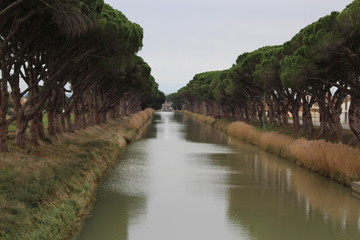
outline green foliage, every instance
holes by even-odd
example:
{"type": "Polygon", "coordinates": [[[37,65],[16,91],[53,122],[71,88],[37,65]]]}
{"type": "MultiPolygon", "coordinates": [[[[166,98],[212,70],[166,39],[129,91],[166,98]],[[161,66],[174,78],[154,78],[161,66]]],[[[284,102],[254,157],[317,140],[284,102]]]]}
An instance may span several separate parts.
{"type": "Polygon", "coordinates": [[[91,17],[96,17],[102,12],[104,5],[105,4],[103,0],[80,0],[75,3],[79,5],[78,6],[83,13],[91,17]]]}
{"type": "Polygon", "coordinates": [[[139,51],[142,46],[143,30],[140,25],[129,21],[125,15],[119,11],[113,8],[109,5],[105,4],[101,13],[100,21],[106,30],[110,32],[117,41],[121,51],[123,51],[130,54],[139,51]]]}
{"type": "MultiPolygon", "coordinates": [[[[314,81],[314,79],[324,79],[331,80],[331,77],[336,75],[337,63],[337,58],[335,54],[335,49],[339,47],[340,40],[336,31],[336,21],[338,14],[336,11],[331,14],[321,18],[317,21],[309,25],[303,29],[289,42],[285,44],[284,53],[288,53],[280,63],[281,67],[280,72],[280,77],[285,87],[297,87],[301,89],[307,89],[311,92],[316,86],[320,86],[324,84],[323,82],[314,81]]],[[[338,78],[334,77],[334,81],[336,82],[338,78]]]]}
{"type": "Polygon", "coordinates": [[[187,90],[189,95],[198,99],[209,100],[213,100],[214,98],[214,94],[216,90],[216,86],[217,86],[224,76],[224,71],[213,71],[209,72],[206,72],[195,75],[193,79],[189,83],[186,87],[187,90]]]}
{"type": "Polygon", "coordinates": [[[355,0],[345,9],[339,14],[338,19],[339,24],[341,31],[345,37],[352,38],[358,38],[358,37],[360,33],[360,2],[359,0],[355,0]]]}
{"type": "Polygon", "coordinates": [[[253,74],[254,81],[259,84],[265,87],[263,88],[265,89],[273,87],[271,86],[279,85],[279,78],[278,74],[280,69],[280,61],[282,60],[283,56],[283,50],[282,46],[274,46],[272,47],[267,49],[263,55],[263,56],[260,63],[256,65],[255,70],[253,74]]]}
{"type": "Polygon", "coordinates": [[[172,107],[173,109],[180,110],[182,109],[182,102],[181,98],[177,92],[176,92],[174,93],[173,93],[166,95],[166,101],[174,103],[172,105],[172,107]]]}
{"type": "Polygon", "coordinates": [[[142,103],[142,109],[151,108],[158,110],[162,108],[162,104],[165,102],[166,98],[165,94],[157,89],[153,89],[153,92],[151,92],[151,95],[145,99],[142,103]]]}

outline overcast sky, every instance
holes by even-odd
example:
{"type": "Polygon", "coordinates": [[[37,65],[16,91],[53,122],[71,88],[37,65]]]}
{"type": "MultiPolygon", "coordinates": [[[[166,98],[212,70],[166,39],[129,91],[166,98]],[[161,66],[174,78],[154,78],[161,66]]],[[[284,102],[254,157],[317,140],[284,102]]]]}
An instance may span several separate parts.
{"type": "Polygon", "coordinates": [[[159,85],[160,90],[167,94],[175,92],[192,79],[194,75],[201,72],[226,69],[232,66],[238,55],[269,45],[279,45],[289,40],[305,26],[334,11],[341,11],[353,0],[226,0],[105,0],[108,4],[124,13],[130,20],[139,24],[144,28],[144,48],[138,53],[152,67],[152,74],[159,85]]]}

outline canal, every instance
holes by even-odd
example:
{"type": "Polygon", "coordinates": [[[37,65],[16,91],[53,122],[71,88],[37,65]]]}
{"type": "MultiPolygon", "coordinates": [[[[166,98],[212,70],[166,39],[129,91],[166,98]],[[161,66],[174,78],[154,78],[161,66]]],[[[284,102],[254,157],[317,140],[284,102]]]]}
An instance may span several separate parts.
{"type": "Polygon", "coordinates": [[[353,240],[360,239],[360,201],[352,197],[350,192],[347,188],[297,167],[287,161],[265,152],[253,146],[242,143],[237,140],[179,113],[163,113],[155,113],[153,124],[148,126],[142,138],[127,147],[117,165],[109,172],[99,187],[91,215],[85,222],[76,240],[254,240],[303,240],[307,239],[322,240],[353,240]]]}

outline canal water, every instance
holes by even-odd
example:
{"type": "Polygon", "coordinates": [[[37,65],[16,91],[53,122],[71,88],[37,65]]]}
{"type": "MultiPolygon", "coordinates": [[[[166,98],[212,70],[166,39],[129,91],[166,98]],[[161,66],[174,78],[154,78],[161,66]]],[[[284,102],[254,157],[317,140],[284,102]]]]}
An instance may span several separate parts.
{"type": "Polygon", "coordinates": [[[76,240],[254,240],[353,240],[360,239],[360,201],[352,197],[350,192],[347,188],[297,167],[282,159],[239,141],[181,114],[175,113],[156,113],[153,123],[149,125],[142,139],[138,140],[127,147],[118,163],[108,174],[99,187],[91,215],[85,222],[76,240]]]}

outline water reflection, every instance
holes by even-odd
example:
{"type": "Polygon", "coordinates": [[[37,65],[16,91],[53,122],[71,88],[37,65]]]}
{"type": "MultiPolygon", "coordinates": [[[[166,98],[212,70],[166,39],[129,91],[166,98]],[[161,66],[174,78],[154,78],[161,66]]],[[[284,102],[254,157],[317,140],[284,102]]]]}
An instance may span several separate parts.
{"type": "Polygon", "coordinates": [[[346,188],[310,173],[272,155],[237,140],[180,114],[160,113],[155,116],[153,124],[148,127],[143,139],[134,143],[127,148],[117,166],[111,172],[98,191],[98,199],[92,212],[93,217],[87,220],[78,239],[117,239],[152,239],[157,240],[198,239],[202,240],[223,239],[228,240],[261,239],[360,239],[360,203],[352,197],[346,188]]]}

